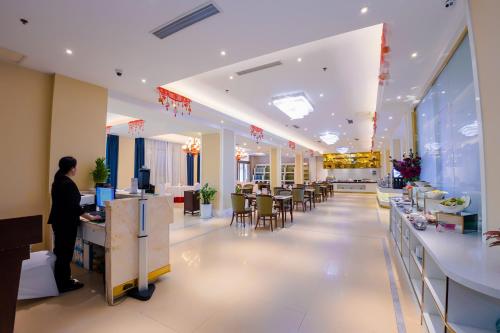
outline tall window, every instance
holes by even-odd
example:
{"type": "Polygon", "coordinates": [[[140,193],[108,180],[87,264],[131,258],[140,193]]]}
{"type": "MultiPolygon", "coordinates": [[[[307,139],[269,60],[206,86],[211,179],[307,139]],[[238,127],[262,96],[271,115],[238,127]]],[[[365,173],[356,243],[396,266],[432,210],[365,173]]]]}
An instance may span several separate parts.
{"type": "Polygon", "coordinates": [[[237,181],[242,182],[249,182],[250,180],[250,165],[248,161],[238,161],[237,166],[237,181]]]}

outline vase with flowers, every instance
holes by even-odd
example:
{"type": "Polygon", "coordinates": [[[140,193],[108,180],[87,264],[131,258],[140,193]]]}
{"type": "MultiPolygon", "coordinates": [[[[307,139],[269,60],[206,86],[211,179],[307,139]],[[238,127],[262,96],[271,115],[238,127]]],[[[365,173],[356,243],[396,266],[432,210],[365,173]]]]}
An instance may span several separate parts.
{"type": "Polygon", "coordinates": [[[410,149],[409,155],[403,155],[403,159],[399,161],[391,158],[393,165],[394,169],[398,171],[401,175],[404,181],[408,183],[419,180],[420,175],[421,171],[421,158],[415,153],[410,149]]]}

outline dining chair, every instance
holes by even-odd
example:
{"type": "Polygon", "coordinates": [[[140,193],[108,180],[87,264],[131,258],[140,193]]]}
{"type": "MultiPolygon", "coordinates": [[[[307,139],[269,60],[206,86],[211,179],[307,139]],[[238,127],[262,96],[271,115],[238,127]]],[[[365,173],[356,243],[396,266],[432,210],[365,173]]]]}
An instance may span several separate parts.
{"type": "Polygon", "coordinates": [[[322,202],[323,200],[323,192],[319,184],[317,184],[314,186],[316,201],[318,202],[322,202]]]}
{"type": "Polygon", "coordinates": [[[238,218],[240,218],[240,220],[243,224],[245,227],[245,218],[248,217],[250,218],[250,222],[251,226],[253,223],[252,216],[252,212],[251,208],[249,208],[245,207],[245,198],[244,194],[234,193],[232,193],[231,196],[232,206],[233,212],[230,226],[232,225],[235,217],[236,217],[236,221],[238,224],[238,218]]]}
{"type": "Polygon", "coordinates": [[[293,188],[292,191],[292,199],[294,207],[294,208],[298,208],[298,204],[300,203],[302,207],[303,212],[307,211],[306,210],[305,198],[304,189],[302,188],[293,188]]]}
{"type": "Polygon", "coordinates": [[[269,218],[270,226],[271,231],[273,231],[273,218],[275,221],[275,226],[277,223],[278,213],[273,207],[273,197],[269,195],[257,195],[256,199],[257,211],[257,220],[256,224],[255,229],[259,226],[261,217],[263,221],[264,228],[265,226],[266,218],[269,218]]]}
{"type": "Polygon", "coordinates": [[[273,190],[273,195],[278,195],[281,190],[285,190],[284,189],[283,187],[274,187],[273,190]]]}

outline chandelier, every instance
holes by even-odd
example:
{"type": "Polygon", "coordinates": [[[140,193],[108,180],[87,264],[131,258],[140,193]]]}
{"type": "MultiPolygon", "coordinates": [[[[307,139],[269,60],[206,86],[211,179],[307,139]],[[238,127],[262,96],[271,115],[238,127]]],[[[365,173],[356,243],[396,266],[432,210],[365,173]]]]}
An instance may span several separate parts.
{"type": "Polygon", "coordinates": [[[182,116],[186,111],[190,116],[191,112],[191,100],[188,98],[161,87],[158,87],[157,89],[159,96],[158,100],[161,104],[165,106],[167,112],[171,106],[173,108],[174,116],[176,116],[179,108],[182,116]]]}
{"type": "Polygon", "coordinates": [[[257,144],[264,138],[263,131],[263,129],[258,127],[254,125],[251,125],[250,128],[250,133],[251,135],[255,140],[257,144]]]}
{"type": "Polygon", "coordinates": [[[187,142],[187,143],[182,146],[182,150],[187,154],[189,154],[195,156],[200,153],[200,145],[201,147],[200,139],[198,138],[189,138],[187,142]]]}
{"type": "Polygon", "coordinates": [[[135,120],[128,122],[128,132],[133,135],[137,135],[143,132],[144,130],[144,120],[142,120],[138,119],[140,120],[135,120]]]}
{"type": "Polygon", "coordinates": [[[245,150],[239,146],[236,146],[235,153],[236,160],[239,161],[244,158],[245,158],[249,155],[245,152],[245,150]]]}

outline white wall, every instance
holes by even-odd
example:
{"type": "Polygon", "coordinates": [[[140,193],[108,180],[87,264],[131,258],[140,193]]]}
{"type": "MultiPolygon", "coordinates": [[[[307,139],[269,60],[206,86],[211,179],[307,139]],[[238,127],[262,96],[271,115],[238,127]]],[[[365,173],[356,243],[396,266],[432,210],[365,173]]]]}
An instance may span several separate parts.
{"type": "Polygon", "coordinates": [[[381,176],[381,172],[380,168],[360,168],[356,169],[331,169],[327,170],[329,177],[335,177],[336,180],[346,180],[363,179],[378,180],[381,176]],[[376,173],[375,175],[371,174],[374,172],[376,173]]]}

